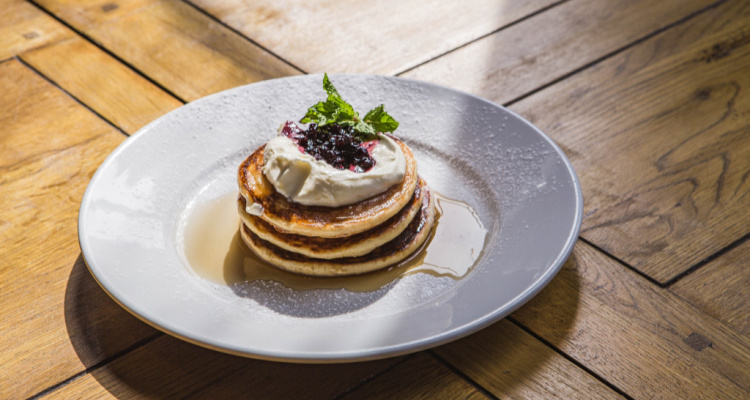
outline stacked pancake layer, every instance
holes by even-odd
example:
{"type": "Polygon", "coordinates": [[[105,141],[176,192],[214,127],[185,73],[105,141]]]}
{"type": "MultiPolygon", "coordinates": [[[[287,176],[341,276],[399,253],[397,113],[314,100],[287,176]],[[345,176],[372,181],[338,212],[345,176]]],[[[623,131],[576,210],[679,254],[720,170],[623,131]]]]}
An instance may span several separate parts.
{"type": "Polygon", "coordinates": [[[403,261],[420,248],[429,236],[435,220],[434,198],[424,181],[417,176],[416,162],[410,150],[403,142],[396,140],[406,157],[406,172],[402,182],[371,198],[349,205],[337,207],[306,206],[291,202],[278,193],[262,172],[264,152],[263,146],[248,157],[239,167],[238,182],[240,189],[238,208],[242,221],[240,228],[241,237],[247,246],[262,259],[275,266],[296,273],[315,276],[336,276],[360,274],[380,269],[403,261]],[[262,213],[258,216],[248,214],[246,210],[250,203],[262,207],[262,213]]]}

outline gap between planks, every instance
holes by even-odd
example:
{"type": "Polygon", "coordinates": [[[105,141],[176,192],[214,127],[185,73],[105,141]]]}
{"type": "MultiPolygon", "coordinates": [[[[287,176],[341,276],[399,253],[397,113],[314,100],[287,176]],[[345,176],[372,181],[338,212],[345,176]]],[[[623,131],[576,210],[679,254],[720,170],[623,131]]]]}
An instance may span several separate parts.
{"type": "Polygon", "coordinates": [[[165,335],[163,332],[158,332],[154,335],[143,339],[137,342],[125,349],[108,357],[76,374],[33,395],[27,398],[27,400],[34,400],[39,399],[61,388],[94,371],[123,356],[144,346],[165,335]]]}
{"type": "Polygon", "coordinates": [[[527,92],[503,104],[503,106],[507,108],[518,102],[527,98],[571,77],[629,49],[634,47],[643,42],[657,35],[675,27],[727,2],[729,0],[720,0],[694,12],[672,23],[657,29],[647,34],[636,40],[610,52],[549,82],[527,92]]]}
{"type": "Polygon", "coordinates": [[[451,371],[456,375],[471,385],[479,392],[486,396],[487,398],[495,400],[499,400],[499,398],[481,385],[462,371],[446,360],[442,357],[437,354],[432,348],[426,351],[435,359],[444,366],[451,371]]]}
{"type": "Polygon", "coordinates": [[[303,74],[310,74],[290,61],[285,59],[268,48],[262,45],[253,39],[245,35],[241,32],[225,23],[221,20],[194,4],[188,0],[181,0],[186,4],[216,23],[219,24],[229,30],[248,41],[289,66],[303,74]]]}
{"type": "Polygon", "coordinates": [[[550,4],[525,16],[500,27],[492,31],[480,36],[454,48],[436,56],[396,73],[395,76],[400,76],[437,59],[441,58],[458,50],[509,28],[525,21],[550,10],[570,0],[562,0],[555,3],[550,4]]]}
{"type": "Polygon", "coordinates": [[[71,93],[66,90],[49,77],[44,74],[21,58],[21,56],[15,56],[14,58],[24,66],[32,71],[54,87],[56,88],[71,98],[77,103],[112,127],[126,137],[129,137],[130,135],[114,123],[92,108],[71,93]]]}
{"type": "Polygon", "coordinates": [[[187,101],[160,83],[156,81],[131,64],[126,61],[110,50],[100,45],[91,37],[83,32],[80,31],[68,23],[37,3],[36,0],[26,0],[42,12],[49,16],[69,29],[73,32],[81,37],[100,50],[112,57],[117,61],[126,66],[140,76],[155,86],[184,104],[188,103],[187,101]]]}
{"type": "Polygon", "coordinates": [[[577,367],[596,379],[615,392],[628,400],[633,400],[635,399],[619,388],[608,381],[574,358],[563,352],[551,343],[534,332],[510,316],[509,315],[506,319],[528,334],[577,367]]]}
{"type": "Polygon", "coordinates": [[[750,239],[750,231],[748,233],[731,243],[705,258],[681,273],[677,275],[660,286],[664,288],[669,288],[680,280],[695,272],[702,267],[744,243],[750,239]]]}
{"type": "Polygon", "coordinates": [[[643,272],[598,246],[598,245],[579,235],[578,239],[595,249],[604,255],[626,268],[630,270],[654,285],[663,289],[668,289],[676,283],[691,274],[728,252],[741,245],[750,239],[750,231],[743,236],[712,254],[695,264],[666,282],[662,283],[654,279],[643,272]]]}
{"type": "Polygon", "coordinates": [[[412,353],[403,357],[397,362],[387,367],[382,370],[377,372],[355,384],[338,394],[333,397],[333,399],[338,400],[343,398],[346,396],[355,392],[369,383],[377,379],[405,362],[410,359],[413,358],[416,353],[412,353]]]}

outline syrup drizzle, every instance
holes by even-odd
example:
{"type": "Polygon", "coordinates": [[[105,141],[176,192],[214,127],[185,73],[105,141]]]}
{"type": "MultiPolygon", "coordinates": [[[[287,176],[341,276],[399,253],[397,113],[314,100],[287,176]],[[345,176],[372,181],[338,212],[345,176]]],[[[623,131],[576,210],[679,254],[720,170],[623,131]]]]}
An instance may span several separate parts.
{"type": "Polygon", "coordinates": [[[474,210],[465,203],[449,199],[436,194],[438,217],[431,236],[423,247],[410,258],[401,263],[383,270],[357,276],[322,278],[304,276],[287,272],[272,266],[261,260],[244,245],[238,231],[240,220],[236,210],[236,194],[231,193],[209,201],[196,205],[188,217],[184,235],[185,255],[192,270],[200,277],[216,284],[231,286],[244,281],[267,280],[275,281],[295,290],[334,289],[344,289],[357,292],[375,291],[404,276],[420,273],[459,279],[467,275],[481,257],[488,235],[474,210]]]}

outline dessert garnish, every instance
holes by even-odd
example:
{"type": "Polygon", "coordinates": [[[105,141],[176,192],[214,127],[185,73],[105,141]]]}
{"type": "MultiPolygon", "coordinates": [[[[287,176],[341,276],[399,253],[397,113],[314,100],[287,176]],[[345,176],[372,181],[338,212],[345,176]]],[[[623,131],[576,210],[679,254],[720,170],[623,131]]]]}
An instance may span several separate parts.
{"type": "Polygon", "coordinates": [[[370,152],[380,139],[378,133],[390,133],[396,130],[400,124],[385,111],[382,104],[369,111],[362,119],[350,104],[343,100],[325,73],[322,84],[328,95],[326,101],[322,101],[310,107],[300,123],[311,124],[305,129],[290,121],[284,124],[279,133],[295,142],[303,153],[311,155],[317,160],[322,160],[340,170],[347,169],[356,173],[369,171],[376,163],[370,152]]]}
{"type": "Polygon", "coordinates": [[[309,108],[301,123],[316,123],[320,128],[334,123],[344,127],[351,127],[354,135],[364,142],[377,139],[377,133],[394,132],[400,124],[386,112],[382,104],[369,111],[362,120],[350,104],[343,100],[334,86],[330,81],[326,73],[324,75],[323,86],[328,95],[326,101],[321,101],[309,108]]]}
{"type": "Polygon", "coordinates": [[[280,133],[289,138],[297,144],[301,152],[311,155],[317,160],[323,160],[337,169],[342,170],[347,169],[356,173],[368,171],[376,164],[369,151],[378,143],[377,139],[364,142],[356,135],[353,126],[342,126],[337,123],[321,126],[311,123],[305,131],[289,120],[282,128],[280,133]]]}
{"type": "Polygon", "coordinates": [[[335,276],[359,274],[387,267],[407,259],[424,244],[431,231],[435,218],[434,197],[424,181],[417,174],[416,160],[406,144],[391,134],[400,124],[384,110],[383,104],[372,109],[362,118],[339,94],[325,74],[322,82],[328,98],[309,108],[300,122],[303,126],[291,121],[282,124],[278,135],[252,153],[240,166],[238,173],[239,189],[238,210],[242,219],[240,233],[244,243],[259,257],[277,267],[300,274],[319,276],[335,276]]]}

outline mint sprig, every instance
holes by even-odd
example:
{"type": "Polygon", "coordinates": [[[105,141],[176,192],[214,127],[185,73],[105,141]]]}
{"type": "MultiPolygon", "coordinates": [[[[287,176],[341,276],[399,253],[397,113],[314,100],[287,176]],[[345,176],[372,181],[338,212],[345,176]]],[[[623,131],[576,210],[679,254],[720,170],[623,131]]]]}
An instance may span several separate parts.
{"type": "Polygon", "coordinates": [[[328,95],[326,102],[319,102],[308,109],[307,114],[299,121],[302,123],[309,123],[314,122],[319,126],[323,126],[336,123],[342,126],[349,126],[353,127],[355,135],[364,141],[377,139],[377,132],[393,132],[400,124],[386,112],[382,104],[369,111],[364,118],[360,119],[359,115],[350,104],[343,100],[336,89],[330,81],[326,73],[324,75],[323,86],[328,95]]]}

